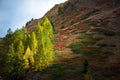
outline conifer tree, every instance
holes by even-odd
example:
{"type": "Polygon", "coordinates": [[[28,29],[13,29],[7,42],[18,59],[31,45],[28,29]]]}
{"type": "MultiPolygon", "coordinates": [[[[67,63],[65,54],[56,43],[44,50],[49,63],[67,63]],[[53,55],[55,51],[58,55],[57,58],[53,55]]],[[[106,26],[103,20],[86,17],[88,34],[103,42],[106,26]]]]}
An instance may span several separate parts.
{"type": "Polygon", "coordinates": [[[38,23],[36,27],[36,31],[35,31],[37,38],[38,42],[38,46],[41,45],[42,35],[43,28],[39,22],[38,23]]]}
{"type": "Polygon", "coordinates": [[[19,46],[22,46],[22,42],[20,40],[20,43],[18,47],[19,51],[20,49],[19,54],[18,52],[16,52],[13,42],[9,47],[9,49],[7,55],[7,62],[6,66],[7,64],[6,69],[7,73],[6,71],[7,75],[8,78],[17,79],[21,76],[22,76],[26,73],[25,72],[23,65],[24,61],[23,63],[22,57],[24,57],[20,54],[20,50],[21,52],[23,50],[19,48],[21,47],[19,46]],[[7,71],[7,69],[8,69],[8,70],[7,71]]]}
{"type": "Polygon", "coordinates": [[[41,70],[42,62],[43,62],[42,57],[43,52],[42,48],[43,50],[42,40],[42,36],[43,28],[39,22],[36,27],[36,31],[35,31],[37,38],[38,43],[38,47],[37,54],[35,56],[35,70],[41,70]]]}
{"type": "Polygon", "coordinates": [[[32,32],[30,40],[30,46],[33,53],[36,54],[38,46],[37,43],[36,35],[35,32],[32,32]]]}
{"type": "Polygon", "coordinates": [[[54,53],[52,41],[53,35],[53,28],[48,18],[45,17],[43,21],[40,23],[42,24],[38,23],[36,30],[37,28],[36,33],[36,34],[38,38],[37,37],[38,41],[38,51],[36,55],[35,56],[35,62],[36,64],[35,65],[36,69],[41,70],[48,66],[49,65],[52,60],[53,62],[54,57],[54,53]]]}
{"type": "Polygon", "coordinates": [[[12,42],[16,48],[18,45],[19,41],[24,41],[25,35],[25,33],[21,30],[17,29],[14,33],[12,37],[12,42]]]}
{"type": "Polygon", "coordinates": [[[54,30],[52,25],[50,21],[46,16],[41,23],[43,27],[44,25],[44,30],[46,34],[47,32],[48,38],[49,36],[52,40],[53,36],[53,30],[54,30]]]}
{"type": "Polygon", "coordinates": [[[8,62],[10,62],[14,60],[15,56],[15,50],[13,42],[9,47],[9,49],[7,55],[8,62]]]}
{"type": "Polygon", "coordinates": [[[25,63],[25,68],[28,68],[34,64],[34,60],[32,51],[31,51],[29,46],[28,46],[24,55],[23,58],[25,62],[24,65],[25,63]]]}
{"type": "Polygon", "coordinates": [[[13,33],[12,29],[10,27],[7,31],[7,35],[12,35],[13,33]]]}
{"type": "Polygon", "coordinates": [[[6,68],[6,72],[4,72],[8,74],[4,74],[8,77],[10,77],[10,75],[14,70],[14,64],[16,55],[15,54],[15,50],[13,42],[9,47],[7,55],[6,65],[5,70],[6,68]]]}
{"type": "Polygon", "coordinates": [[[18,58],[22,60],[23,58],[24,50],[24,46],[22,41],[19,41],[19,43],[17,47],[16,53],[17,53],[18,58]]]}
{"type": "Polygon", "coordinates": [[[54,49],[52,41],[53,37],[53,28],[52,24],[51,24],[49,19],[46,17],[45,17],[42,23],[44,28],[43,31],[44,29],[43,33],[44,31],[43,35],[43,39],[42,37],[43,41],[42,40],[43,44],[44,49],[43,47],[44,51],[44,52],[47,56],[48,60],[52,61],[53,58],[54,60],[54,55],[55,55],[54,53],[54,49]]]}

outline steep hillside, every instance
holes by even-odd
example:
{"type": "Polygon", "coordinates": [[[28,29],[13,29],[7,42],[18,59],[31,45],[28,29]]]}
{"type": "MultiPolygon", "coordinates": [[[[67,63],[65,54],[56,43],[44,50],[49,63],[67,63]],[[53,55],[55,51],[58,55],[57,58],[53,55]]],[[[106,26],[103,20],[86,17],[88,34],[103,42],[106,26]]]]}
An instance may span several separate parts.
{"type": "MultiPolygon", "coordinates": [[[[119,73],[120,75],[120,0],[68,0],[67,2],[55,5],[52,9],[45,14],[45,16],[49,17],[49,18],[54,25],[55,31],[55,35],[54,33],[55,39],[55,50],[59,58],[55,63],[54,65],[49,67],[41,72],[31,73],[30,71],[25,78],[25,80],[33,79],[48,80],[120,80],[119,73]],[[86,64],[86,60],[88,61],[87,64],[87,71],[85,74],[83,71],[86,64]]],[[[35,29],[35,25],[42,19],[33,20],[33,21],[27,25],[28,30],[31,32],[35,29]]]]}

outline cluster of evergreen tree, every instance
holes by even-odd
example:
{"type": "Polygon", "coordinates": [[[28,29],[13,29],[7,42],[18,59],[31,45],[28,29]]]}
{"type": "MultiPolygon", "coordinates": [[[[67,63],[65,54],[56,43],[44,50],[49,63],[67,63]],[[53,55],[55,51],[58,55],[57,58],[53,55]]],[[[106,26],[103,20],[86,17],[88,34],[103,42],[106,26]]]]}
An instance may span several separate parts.
{"type": "Polygon", "coordinates": [[[31,70],[35,71],[39,71],[46,68],[55,58],[55,55],[53,46],[52,42],[53,36],[53,27],[49,19],[45,17],[42,21],[37,24],[36,29],[34,32],[30,33],[28,33],[27,29],[24,27],[21,29],[16,30],[14,33],[9,28],[8,33],[4,39],[4,41],[3,45],[6,45],[0,50],[3,50],[2,53],[0,53],[3,57],[1,57],[2,62],[1,60],[1,65],[3,61],[5,63],[2,65],[0,67],[2,67],[2,70],[0,72],[0,76],[6,80],[17,80],[22,76],[24,76],[27,71],[31,70]]]}

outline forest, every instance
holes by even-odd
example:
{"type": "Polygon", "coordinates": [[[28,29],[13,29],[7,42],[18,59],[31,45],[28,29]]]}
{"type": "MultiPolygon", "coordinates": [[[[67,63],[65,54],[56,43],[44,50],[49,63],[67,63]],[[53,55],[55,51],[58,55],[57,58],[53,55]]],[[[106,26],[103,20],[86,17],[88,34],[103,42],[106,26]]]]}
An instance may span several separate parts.
{"type": "Polygon", "coordinates": [[[14,32],[10,29],[6,32],[8,32],[6,36],[3,41],[3,42],[0,43],[0,64],[3,64],[1,65],[0,66],[0,72],[1,78],[0,80],[3,78],[3,80],[17,80],[22,77],[24,77],[27,72],[32,71],[40,71],[44,69],[52,63],[52,62],[55,58],[54,48],[53,43],[54,36],[53,35],[53,27],[50,21],[46,16],[40,23],[39,21],[34,32],[30,33],[27,31],[26,27],[21,28],[23,29],[18,29],[14,32]]]}

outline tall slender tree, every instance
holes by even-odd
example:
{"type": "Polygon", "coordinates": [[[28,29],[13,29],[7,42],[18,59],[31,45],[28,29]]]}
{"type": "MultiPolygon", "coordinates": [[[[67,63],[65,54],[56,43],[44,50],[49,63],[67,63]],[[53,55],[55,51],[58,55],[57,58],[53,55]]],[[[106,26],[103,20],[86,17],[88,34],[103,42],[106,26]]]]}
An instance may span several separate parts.
{"type": "Polygon", "coordinates": [[[38,38],[37,37],[38,41],[38,52],[35,57],[36,60],[35,61],[36,65],[35,63],[36,69],[41,70],[46,67],[50,64],[50,62],[54,60],[54,54],[55,56],[52,42],[53,34],[53,28],[48,18],[45,17],[43,21],[40,23],[38,23],[36,30],[37,28],[36,33],[36,34],[38,38]]]}
{"type": "Polygon", "coordinates": [[[32,32],[30,39],[30,47],[33,53],[36,54],[37,52],[38,46],[36,36],[35,32],[32,32]]]}
{"type": "Polygon", "coordinates": [[[24,55],[23,58],[25,62],[24,65],[25,63],[25,67],[27,70],[30,66],[34,65],[34,60],[32,51],[31,51],[29,46],[28,46],[24,55]]]}
{"type": "Polygon", "coordinates": [[[24,50],[24,46],[22,41],[19,41],[16,51],[18,58],[22,60],[23,58],[24,50]]]}
{"type": "Polygon", "coordinates": [[[7,55],[7,59],[8,63],[11,63],[14,59],[15,61],[15,55],[16,57],[15,50],[13,42],[9,47],[9,49],[7,55]]]}

